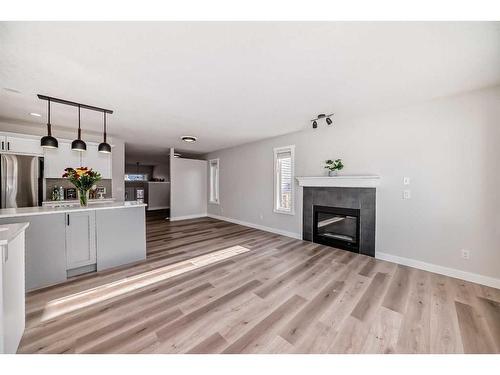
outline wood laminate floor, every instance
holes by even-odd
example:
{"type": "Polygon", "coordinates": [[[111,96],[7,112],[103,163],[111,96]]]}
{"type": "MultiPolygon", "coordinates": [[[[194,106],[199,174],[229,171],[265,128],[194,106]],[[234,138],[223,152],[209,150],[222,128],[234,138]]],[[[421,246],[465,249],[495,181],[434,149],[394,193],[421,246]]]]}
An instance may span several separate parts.
{"type": "Polygon", "coordinates": [[[495,289],[339,250],[209,218],[170,222],[156,214],[147,218],[147,260],[121,268],[82,276],[59,285],[30,293],[27,298],[27,326],[18,353],[500,353],[500,290],[495,289]]]}

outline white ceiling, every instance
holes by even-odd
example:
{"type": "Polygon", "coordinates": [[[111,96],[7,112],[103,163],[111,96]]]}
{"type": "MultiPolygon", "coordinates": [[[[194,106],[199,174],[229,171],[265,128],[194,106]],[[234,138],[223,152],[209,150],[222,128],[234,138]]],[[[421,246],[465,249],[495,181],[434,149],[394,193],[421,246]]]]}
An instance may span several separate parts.
{"type": "MultiPolygon", "coordinates": [[[[337,121],[350,116],[357,116],[500,83],[500,23],[472,22],[451,23],[313,22],[190,22],[54,23],[1,22],[0,27],[0,87],[14,89],[20,93],[0,89],[0,120],[43,127],[46,120],[46,103],[37,99],[35,94],[40,93],[113,109],[116,113],[108,117],[109,132],[124,139],[130,152],[164,153],[169,146],[195,152],[207,152],[307,128],[312,117],[319,113],[335,112],[337,121]],[[191,146],[179,140],[181,135],[196,135],[200,140],[191,146]],[[42,118],[31,117],[30,112],[42,113],[42,118]]],[[[53,105],[53,126],[77,127],[76,108],[53,105]]],[[[102,116],[86,111],[82,116],[83,130],[102,130],[102,116]]]]}

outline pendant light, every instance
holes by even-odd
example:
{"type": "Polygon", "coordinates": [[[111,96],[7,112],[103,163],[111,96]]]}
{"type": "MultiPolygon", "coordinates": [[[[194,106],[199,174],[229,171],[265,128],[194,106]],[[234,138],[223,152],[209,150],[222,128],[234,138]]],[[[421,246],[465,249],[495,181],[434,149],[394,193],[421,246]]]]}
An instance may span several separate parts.
{"type": "Polygon", "coordinates": [[[98,149],[99,152],[104,153],[111,153],[111,146],[107,143],[106,136],[106,112],[102,112],[104,113],[104,125],[103,142],[99,144],[98,149]]]}
{"type": "Polygon", "coordinates": [[[86,144],[81,138],[81,132],[80,113],[80,105],[78,105],[78,138],[72,142],[72,150],[81,152],[86,151],[86,144]]]}
{"type": "Polygon", "coordinates": [[[57,139],[53,137],[51,133],[50,112],[50,100],[48,100],[48,114],[47,131],[47,135],[41,138],[40,145],[41,143],[41,147],[53,149],[58,148],[58,143],[57,139]]]}

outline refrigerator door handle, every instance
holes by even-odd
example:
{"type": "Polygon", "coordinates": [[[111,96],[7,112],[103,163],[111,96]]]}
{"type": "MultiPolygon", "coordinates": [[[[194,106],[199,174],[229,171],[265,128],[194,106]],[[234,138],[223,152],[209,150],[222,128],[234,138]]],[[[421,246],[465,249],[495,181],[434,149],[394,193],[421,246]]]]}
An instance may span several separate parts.
{"type": "Polygon", "coordinates": [[[1,143],[1,149],[4,150],[4,147],[5,143],[3,140],[1,143]]]}

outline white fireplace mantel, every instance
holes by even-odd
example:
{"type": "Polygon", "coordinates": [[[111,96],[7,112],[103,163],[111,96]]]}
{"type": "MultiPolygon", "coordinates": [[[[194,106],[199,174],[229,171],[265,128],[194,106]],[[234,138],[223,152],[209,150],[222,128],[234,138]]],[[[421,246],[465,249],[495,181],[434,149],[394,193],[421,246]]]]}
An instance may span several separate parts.
{"type": "Polygon", "coordinates": [[[325,176],[303,177],[296,177],[299,184],[299,186],[308,187],[352,187],[371,188],[375,188],[380,185],[380,176],[374,175],[341,175],[332,177],[325,176]]]}

